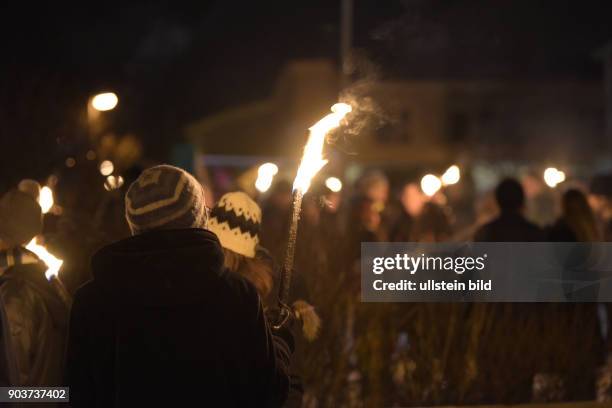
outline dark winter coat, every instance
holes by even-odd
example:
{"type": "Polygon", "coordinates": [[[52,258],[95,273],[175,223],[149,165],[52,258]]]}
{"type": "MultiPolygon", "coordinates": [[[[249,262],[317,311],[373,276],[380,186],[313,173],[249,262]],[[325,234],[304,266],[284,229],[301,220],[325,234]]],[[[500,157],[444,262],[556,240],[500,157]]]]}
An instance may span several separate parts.
{"type": "Polygon", "coordinates": [[[548,241],[553,242],[576,242],[578,241],[577,237],[575,233],[569,226],[562,217],[551,226],[547,229],[547,235],[548,241]]]}
{"type": "Polygon", "coordinates": [[[530,222],[518,212],[502,212],[497,218],[481,227],[475,234],[474,241],[479,242],[536,242],[545,241],[546,236],[542,230],[536,225],[530,222]]]}
{"type": "Polygon", "coordinates": [[[41,262],[28,264],[19,264],[11,267],[0,274],[0,384],[6,386],[62,386],[63,364],[69,313],[69,306],[45,276],[46,265],[41,262]]]}
{"type": "Polygon", "coordinates": [[[254,287],[245,280],[222,269],[223,256],[218,239],[213,233],[199,229],[151,231],[102,248],[92,259],[93,279],[77,291],[72,310],[67,358],[67,377],[73,407],[88,407],[185,406],[195,406],[186,401],[200,401],[199,406],[224,407],[249,407],[280,406],[286,397],[289,382],[288,369],[292,339],[289,334],[284,340],[272,334],[266,322],[260,300],[254,287]]]}

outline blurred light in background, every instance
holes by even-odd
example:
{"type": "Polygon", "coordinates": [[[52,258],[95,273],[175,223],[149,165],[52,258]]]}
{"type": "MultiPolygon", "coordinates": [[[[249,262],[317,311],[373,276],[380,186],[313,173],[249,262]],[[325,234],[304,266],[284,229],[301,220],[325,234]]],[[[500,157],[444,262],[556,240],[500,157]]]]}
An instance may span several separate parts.
{"type": "Polygon", "coordinates": [[[97,156],[95,152],[96,151],[90,150],[86,153],[86,158],[91,161],[96,159],[97,156]]]}
{"type": "Polygon", "coordinates": [[[57,277],[60,269],[63,263],[63,260],[57,258],[53,255],[47,251],[47,250],[44,246],[37,244],[36,239],[37,238],[33,238],[28,244],[25,248],[37,255],[47,266],[47,270],[45,273],[47,279],[50,280],[53,276],[57,277]]]}
{"type": "Polygon", "coordinates": [[[100,173],[104,176],[108,176],[112,174],[114,170],[114,165],[111,161],[107,160],[106,160],[102,162],[101,162],[99,167],[100,173]]]}
{"type": "Polygon", "coordinates": [[[261,165],[258,169],[258,175],[255,184],[257,190],[262,193],[266,192],[271,186],[273,181],[274,176],[278,173],[278,167],[276,164],[267,162],[261,165]]]}
{"type": "Polygon", "coordinates": [[[118,103],[118,98],[116,94],[112,92],[103,93],[93,96],[91,103],[93,108],[99,111],[108,111],[114,109],[118,103]]]}
{"type": "Polygon", "coordinates": [[[68,157],[65,161],[65,163],[66,167],[71,168],[75,166],[76,164],[76,160],[73,158],[72,157],[68,157]]]}
{"type": "Polygon", "coordinates": [[[439,178],[432,174],[426,174],[421,180],[421,189],[423,193],[430,197],[434,195],[439,191],[442,186],[442,182],[439,178]]]}
{"type": "Polygon", "coordinates": [[[445,172],[441,177],[442,183],[445,185],[449,185],[456,184],[460,179],[460,170],[458,166],[456,165],[451,165],[445,172]]]}
{"type": "Polygon", "coordinates": [[[39,204],[42,210],[42,213],[45,214],[49,212],[54,205],[54,201],[53,192],[48,186],[41,187],[39,198],[39,204]]]}
{"type": "Polygon", "coordinates": [[[325,184],[328,189],[333,192],[337,192],[341,191],[342,187],[342,183],[341,180],[335,177],[330,177],[326,179],[325,184]]]}
{"type": "Polygon", "coordinates": [[[564,172],[552,167],[545,169],[543,176],[545,182],[549,187],[554,188],[559,184],[565,181],[566,177],[564,172]]]}
{"type": "Polygon", "coordinates": [[[116,176],[110,175],[106,178],[106,180],[104,184],[104,188],[108,191],[114,190],[120,188],[124,183],[124,179],[120,176],[114,177],[116,176]]]}

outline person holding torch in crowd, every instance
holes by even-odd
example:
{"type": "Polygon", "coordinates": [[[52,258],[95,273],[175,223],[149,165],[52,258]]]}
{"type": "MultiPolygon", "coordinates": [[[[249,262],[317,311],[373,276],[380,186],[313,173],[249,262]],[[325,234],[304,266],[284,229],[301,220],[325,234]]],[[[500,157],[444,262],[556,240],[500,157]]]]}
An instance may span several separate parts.
{"type": "Polygon", "coordinates": [[[13,189],[0,198],[0,336],[2,345],[0,363],[0,386],[62,386],[64,352],[69,312],[69,301],[46,276],[47,266],[37,255],[26,248],[26,244],[42,232],[42,210],[37,201],[37,189],[13,189]]]}
{"type": "MultiPolygon", "coordinates": [[[[211,211],[209,225],[210,231],[216,234],[222,246],[224,255],[224,266],[231,272],[242,276],[253,284],[262,300],[266,312],[272,315],[272,319],[276,318],[276,300],[273,289],[277,286],[278,281],[272,259],[267,250],[259,245],[259,234],[262,218],[262,212],[258,204],[254,201],[244,192],[231,192],[222,196],[215,206],[211,211]]],[[[292,303],[293,317],[301,322],[304,337],[309,341],[315,340],[320,326],[320,320],[312,305],[301,299],[292,303]]],[[[299,378],[292,371],[289,397],[284,407],[301,406],[302,390],[299,378]]]]}

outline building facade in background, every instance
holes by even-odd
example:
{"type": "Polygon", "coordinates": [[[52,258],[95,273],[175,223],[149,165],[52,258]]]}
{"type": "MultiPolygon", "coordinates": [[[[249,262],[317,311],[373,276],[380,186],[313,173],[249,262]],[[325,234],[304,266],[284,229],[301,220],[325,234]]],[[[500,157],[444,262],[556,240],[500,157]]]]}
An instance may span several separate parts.
{"type": "MultiPolygon", "coordinates": [[[[458,160],[498,160],[574,162],[591,161],[606,150],[604,88],[599,81],[547,80],[431,80],[362,81],[354,93],[371,101],[371,109],[360,113],[359,121],[365,123],[358,134],[349,136],[345,148],[352,151],[350,160],[361,164],[401,168],[442,167],[458,160]]],[[[276,88],[268,99],[250,102],[204,118],[188,125],[185,134],[201,154],[210,155],[299,157],[309,127],[327,112],[340,93],[340,77],[334,64],[327,60],[305,60],[290,62],[281,74],[276,88]]]]}

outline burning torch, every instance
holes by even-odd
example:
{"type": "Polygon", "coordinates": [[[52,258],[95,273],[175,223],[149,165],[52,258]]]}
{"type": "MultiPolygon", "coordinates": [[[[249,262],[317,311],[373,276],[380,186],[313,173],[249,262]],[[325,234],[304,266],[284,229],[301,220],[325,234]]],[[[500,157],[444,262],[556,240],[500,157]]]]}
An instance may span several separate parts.
{"type": "MultiPolygon", "coordinates": [[[[58,294],[67,305],[71,305],[71,298],[67,290],[59,278],[59,271],[63,264],[63,260],[57,258],[47,250],[47,248],[39,243],[37,237],[34,237],[26,246],[26,248],[37,256],[47,265],[47,269],[45,275],[48,280],[55,289],[58,294]]],[[[54,206],[54,201],[53,192],[50,187],[45,186],[40,189],[38,197],[38,201],[43,214],[49,213],[54,206]]]]}
{"type": "Polygon", "coordinates": [[[293,185],[293,197],[292,212],[284,261],[281,272],[279,294],[280,318],[274,328],[280,328],[285,324],[292,312],[288,304],[296,245],[297,233],[303,196],[309,188],[313,178],[328,162],[323,156],[323,149],[327,133],[340,126],[341,121],[352,109],[350,105],[343,103],[337,103],[331,107],[332,113],[324,117],[309,129],[310,133],[304,151],[293,185]]]}

